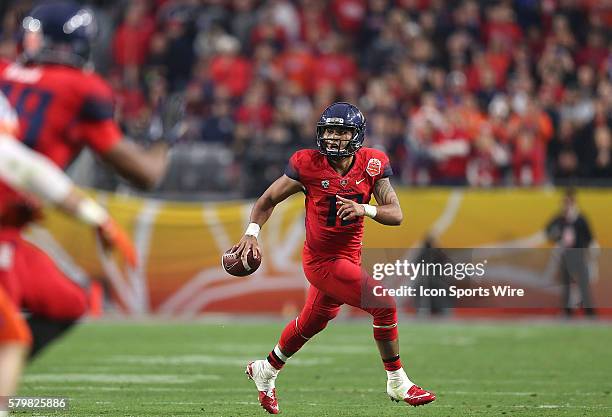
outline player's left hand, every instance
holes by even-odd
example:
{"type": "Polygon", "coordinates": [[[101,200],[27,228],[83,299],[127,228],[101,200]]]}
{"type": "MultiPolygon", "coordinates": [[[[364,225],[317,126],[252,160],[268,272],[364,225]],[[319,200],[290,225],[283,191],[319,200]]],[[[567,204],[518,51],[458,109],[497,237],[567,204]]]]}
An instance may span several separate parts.
{"type": "Polygon", "coordinates": [[[365,215],[365,210],[363,206],[355,201],[336,195],[337,202],[336,203],[338,208],[337,213],[341,220],[349,221],[365,215]]]}

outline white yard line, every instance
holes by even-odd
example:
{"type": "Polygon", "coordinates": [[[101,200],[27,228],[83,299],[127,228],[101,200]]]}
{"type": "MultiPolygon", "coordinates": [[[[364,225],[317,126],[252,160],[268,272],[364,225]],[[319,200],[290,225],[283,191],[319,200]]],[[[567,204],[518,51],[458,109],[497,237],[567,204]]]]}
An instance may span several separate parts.
{"type": "Polygon", "coordinates": [[[52,374],[26,374],[24,378],[24,383],[39,382],[51,382],[68,383],[72,382],[95,383],[122,383],[145,384],[179,384],[192,383],[201,381],[220,380],[221,375],[203,374],[186,375],[170,374],[104,374],[82,373],[54,373],[52,374]]]}
{"type": "MultiPolygon", "coordinates": [[[[230,357],[218,355],[174,355],[172,356],[158,355],[145,356],[141,355],[115,355],[103,360],[109,363],[119,363],[151,365],[196,365],[200,364],[217,365],[245,365],[250,361],[254,359],[252,356],[236,357],[230,357]]],[[[313,366],[330,364],[336,362],[330,358],[312,359],[306,359],[296,358],[291,360],[291,365],[296,366],[313,366]]]]}

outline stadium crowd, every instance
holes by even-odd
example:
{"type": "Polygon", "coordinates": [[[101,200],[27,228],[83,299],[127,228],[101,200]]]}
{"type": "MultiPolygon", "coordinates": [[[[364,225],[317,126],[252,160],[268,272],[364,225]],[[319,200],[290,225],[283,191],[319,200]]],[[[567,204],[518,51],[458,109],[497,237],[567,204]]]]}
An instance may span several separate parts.
{"type": "MultiPolygon", "coordinates": [[[[359,106],[368,119],[366,145],[388,151],[397,177],[402,183],[418,185],[525,186],[561,183],[612,185],[612,37],[612,4],[593,0],[444,1],[440,0],[134,0],[130,1],[90,1],[100,24],[100,34],[94,57],[97,70],[105,74],[117,94],[117,116],[130,136],[152,140],[170,137],[180,147],[203,146],[217,156],[229,187],[240,187],[247,196],[259,195],[283,170],[289,155],[297,148],[314,146],[315,125],[321,111],[334,100],[348,101],[359,106]]],[[[32,2],[19,0],[0,6],[2,17],[0,56],[12,58],[18,54],[19,21],[32,2]]]]}

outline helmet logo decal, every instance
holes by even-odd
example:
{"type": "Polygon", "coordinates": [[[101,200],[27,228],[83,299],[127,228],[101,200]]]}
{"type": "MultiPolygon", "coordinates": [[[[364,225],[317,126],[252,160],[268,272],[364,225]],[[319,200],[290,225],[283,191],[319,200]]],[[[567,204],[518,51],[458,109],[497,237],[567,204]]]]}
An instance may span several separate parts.
{"type": "Polygon", "coordinates": [[[369,175],[373,177],[381,173],[381,169],[382,165],[380,160],[375,158],[371,158],[368,162],[367,166],[366,171],[369,175]]]}
{"type": "Polygon", "coordinates": [[[329,180],[323,180],[322,179],[321,184],[324,189],[327,189],[328,188],[330,183],[329,184],[329,180]]]}
{"type": "Polygon", "coordinates": [[[326,118],[326,123],[337,123],[342,124],[344,123],[344,119],[339,117],[328,117],[330,118],[326,118]]]}

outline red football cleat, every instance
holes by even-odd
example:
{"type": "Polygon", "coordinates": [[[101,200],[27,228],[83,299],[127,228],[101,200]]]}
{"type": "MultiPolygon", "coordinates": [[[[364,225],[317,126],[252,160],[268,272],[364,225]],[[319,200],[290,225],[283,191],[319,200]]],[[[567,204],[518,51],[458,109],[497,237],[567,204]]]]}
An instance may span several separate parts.
{"type": "Polygon", "coordinates": [[[422,405],[432,402],[436,399],[436,395],[433,393],[423,389],[417,385],[413,385],[408,391],[404,397],[404,401],[408,404],[416,407],[422,405]]]}
{"type": "Polygon", "coordinates": [[[280,412],[276,396],[275,388],[267,392],[259,391],[259,400],[260,404],[268,413],[273,414],[277,414],[280,412]]]}
{"type": "Polygon", "coordinates": [[[274,385],[274,381],[276,377],[276,373],[272,374],[266,368],[265,360],[260,360],[252,362],[247,365],[245,373],[247,374],[248,378],[254,381],[258,389],[260,405],[270,414],[277,414],[280,412],[275,390],[274,385]]]}

